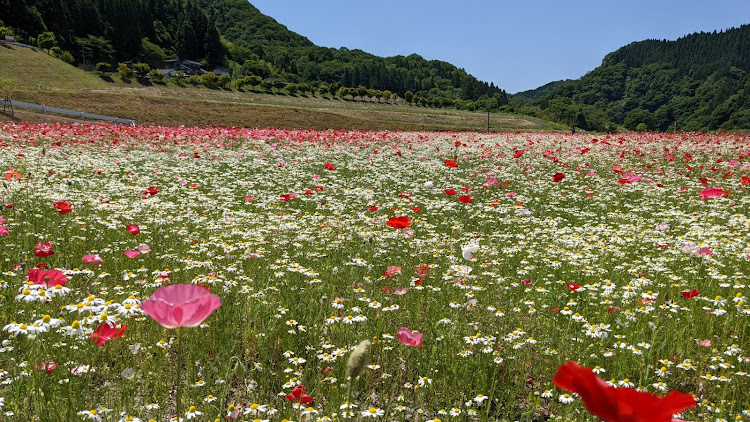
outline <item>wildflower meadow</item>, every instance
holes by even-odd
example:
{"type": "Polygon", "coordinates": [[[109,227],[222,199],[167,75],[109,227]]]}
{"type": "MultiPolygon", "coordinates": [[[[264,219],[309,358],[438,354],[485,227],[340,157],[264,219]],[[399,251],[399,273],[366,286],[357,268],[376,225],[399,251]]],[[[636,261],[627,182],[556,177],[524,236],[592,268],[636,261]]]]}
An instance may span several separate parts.
{"type": "Polygon", "coordinates": [[[0,419],[26,421],[341,421],[346,420],[429,421],[657,420],[724,421],[750,420],[750,201],[750,136],[727,134],[420,133],[212,128],[5,124],[0,131],[0,419]]]}

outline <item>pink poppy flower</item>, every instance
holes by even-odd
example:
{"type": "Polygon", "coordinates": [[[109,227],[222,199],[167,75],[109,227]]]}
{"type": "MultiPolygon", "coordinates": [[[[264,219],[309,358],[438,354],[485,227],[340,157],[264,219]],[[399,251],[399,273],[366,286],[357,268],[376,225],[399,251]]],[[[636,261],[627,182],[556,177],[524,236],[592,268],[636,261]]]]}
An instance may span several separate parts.
{"type": "Polygon", "coordinates": [[[138,252],[142,254],[149,253],[151,250],[149,246],[145,244],[140,244],[136,249],[138,252]]]}
{"type": "Polygon", "coordinates": [[[57,364],[53,361],[45,361],[34,365],[34,369],[40,372],[45,372],[49,374],[57,368],[57,364]]]}
{"type": "Polygon", "coordinates": [[[721,188],[711,187],[712,188],[707,188],[701,191],[699,197],[702,200],[706,200],[708,199],[720,197],[725,193],[721,188]]]}
{"type": "Polygon", "coordinates": [[[3,226],[5,225],[1,226],[0,227],[0,236],[6,236],[10,235],[9,231],[7,230],[7,226],[3,226]]]}
{"type": "Polygon", "coordinates": [[[27,280],[38,285],[45,285],[48,287],[52,287],[58,285],[65,286],[68,280],[64,273],[58,270],[43,270],[35,268],[28,270],[28,275],[27,280]]]}
{"type": "Polygon", "coordinates": [[[91,265],[96,266],[101,265],[103,262],[102,258],[97,254],[89,254],[91,255],[86,255],[82,257],[82,262],[86,263],[90,263],[91,265]]]}
{"type": "Polygon", "coordinates": [[[133,258],[137,257],[141,253],[137,250],[125,250],[124,253],[127,257],[132,259],[133,258]]]}
{"type": "Polygon", "coordinates": [[[712,344],[711,340],[707,339],[703,340],[696,340],[696,343],[698,346],[707,348],[712,346],[712,344]]]}
{"type": "Polygon", "coordinates": [[[188,327],[194,327],[199,325],[215,310],[221,305],[220,298],[202,287],[189,284],[175,284],[159,288],[147,299],[142,302],[141,309],[148,315],[165,328],[188,327]]]}
{"type": "Polygon", "coordinates": [[[423,336],[421,333],[413,332],[405,327],[400,327],[397,336],[399,341],[405,345],[413,347],[417,347],[421,345],[423,336]]]}

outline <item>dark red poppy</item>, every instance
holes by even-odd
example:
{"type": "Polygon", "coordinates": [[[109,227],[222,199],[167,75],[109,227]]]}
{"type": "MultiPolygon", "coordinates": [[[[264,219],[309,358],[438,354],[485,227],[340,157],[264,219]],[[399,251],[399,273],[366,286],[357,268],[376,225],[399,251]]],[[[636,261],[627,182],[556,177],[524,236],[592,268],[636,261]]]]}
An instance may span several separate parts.
{"type": "Polygon", "coordinates": [[[105,323],[100,325],[96,328],[95,332],[89,336],[96,341],[97,346],[102,346],[106,342],[111,339],[121,338],[124,333],[129,327],[124,325],[118,324],[111,324],[105,323]]]}
{"type": "Polygon", "coordinates": [[[72,211],[72,204],[68,201],[57,201],[54,203],[55,209],[56,207],[59,211],[59,215],[62,215],[68,213],[72,211]]]}
{"type": "Polygon", "coordinates": [[[453,189],[447,189],[443,191],[450,196],[456,195],[457,191],[453,189]]]}
{"type": "Polygon", "coordinates": [[[336,168],[333,164],[329,163],[325,163],[324,166],[326,170],[332,171],[336,169],[336,168]]]}
{"type": "Polygon", "coordinates": [[[447,167],[449,167],[453,168],[458,167],[458,165],[456,161],[448,159],[449,160],[445,160],[444,163],[447,167]]]}
{"type": "Polygon", "coordinates": [[[530,286],[532,285],[532,281],[529,279],[523,279],[520,283],[526,286],[530,286]]]}
{"type": "Polygon", "coordinates": [[[159,193],[161,189],[160,187],[154,187],[152,186],[144,190],[144,194],[146,194],[152,196],[153,196],[159,193]]]}
{"type": "Polygon", "coordinates": [[[565,177],[566,176],[562,173],[557,173],[553,176],[552,181],[556,183],[564,179],[565,177]]]}
{"type": "Polygon", "coordinates": [[[37,245],[33,247],[35,248],[34,255],[38,257],[45,257],[50,256],[54,254],[54,252],[51,248],[54,242],[44,242],[39,241],[37,245]]]}
{"type": "Polygon", "coordinates": [[[521,157],[525,152],[525,150],[519,150],[514,152],[513,157],[516,158],[516,159],[521,157]]]}
{"type": "Polygon", "coordinates": [[[139,226],[134,224],[131,224],[126,226],[126,231],[132,235],[135,236],[139,234],[140,232],[139,230],[139,226]]]}
{"type": "Polygon", "coordinates": [[[388,222],[386,223],[387,225],[396,229],[402,229],[411,225],[413,223],[409,220],[408,216],[402,216],[400,217],[393,217],[389,218],[388,222]]]}
{"type": "Polygon", "coordinates": [[[375,205],[373,205],[368,208],[368,211],[373,212],[377,211],[379,208],[375,205]]]}
{"type": "Polygon", "coordinates": [[[750,177],[744,176],[740,178],[740,183],[743,185],[749,185],[750,183],[750,177]]]}
{"type": "Polygon", "coordinates": [[[299,385],[294,388],[290,394],[286,395],[286,399],[292,402],[297,401],[303,405],[308,404],[313,402],[313,398],[306,394],[306,389],[303,385],[299,385]]]}
{"type": "Polygon", "coordinates": [[[474,201],[468,196],[461,196],[458,198],[459,202],[464,203],[471,203],[474,201]]]}
{"type": "Polygon", "coordinates": [[[695,399],[689,394],[673,391],[662,397],[630,388],[614,388],[595,375],[591,369],[580,366],[574,362],[569,361],[559,367],[554,379],[554,383],[561,388],[578,394],[589,412],[609,422],[668,422],[672,420],[672,416],[696,405],[695,399]]]}
{"type": "Polygon", "coordinates": [[[698,296],[700,293],[699,289],[693,289],[693,290],[681,292],[681,295],[686,298],[689,299],[698,296]]]}

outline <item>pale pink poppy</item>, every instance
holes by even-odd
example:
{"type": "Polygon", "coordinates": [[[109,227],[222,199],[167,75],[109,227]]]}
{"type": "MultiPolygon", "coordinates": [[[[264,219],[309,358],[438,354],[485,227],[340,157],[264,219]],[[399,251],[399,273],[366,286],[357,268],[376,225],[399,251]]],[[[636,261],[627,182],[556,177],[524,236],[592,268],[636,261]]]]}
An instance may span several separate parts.
{"type": "Polygon", "coordinates": [[[407,288],[396,288],[393,293],[393,294],[398,295],[403,295],[407,293],[409,289],[407,288]]]}
{"type": "Polygon", "coordinates": [[[705,340],[696,340],[696,343],[698,346],[707,348],[712,346],[712,344],[711,340],[707,339],[703,339],[705,340]]]}
{"type": "Polygon", "coordinates": [[[721,197],[724,193],[724,192],[721,188],[711,187],[705,189],[701,191],[699,197],[701,200],[705,200],[713,198],[721,197]]]}
{"type": "Polygon", "coordinates": [[[215,310],[221,305],[220,298],[202,287],[190,284],[173,284],[158,289],[147,299],[142,302],[141,309],[163,327],[171,329],[178,327],[194,327],[199,325],[215,310]]]}
{"type": "Polygon", "coordinates": [[[138,252],[142,254],[149,253],[151,250],[149,246],[145,244],[140,244],[136,249],[138,252]]]}
{"type": "Polygon", "coordinates": [[[132,259],[133,258],[137,257],[141,253],[137,250],[125,250],[124,253],[127,257],[132,259]]]}
{"type": "Polygon", "coordinates": [[[421,333],[413,332],[409,329],[405,327],[400,327],[397,336],[400,342],[407,346],[416,347],[421,345],[423,336],[421,333]]]}
{"type": "Polygon", "coordinates": [[[82,257],[82,262],[86,263],[90,263],[91,265],[96,266],[100,265],[103,263],[103,259],[97,254],[90,254],[82,257]]]}
{"type": "Polygon", "coordinates": [[[0,236],[6,236],[10,235],[9,231],[7,230],[7,226],[3,226],[5,225],[1,226],[0,227],[0,236]]]}

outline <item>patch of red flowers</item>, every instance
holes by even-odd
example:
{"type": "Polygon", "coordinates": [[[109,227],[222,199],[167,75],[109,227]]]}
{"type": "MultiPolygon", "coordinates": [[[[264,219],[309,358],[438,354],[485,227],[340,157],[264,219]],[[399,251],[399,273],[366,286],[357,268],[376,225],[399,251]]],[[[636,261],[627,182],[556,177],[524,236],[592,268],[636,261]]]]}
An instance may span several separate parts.
{"type": "Polygon", "coordinates": [[[564,179],[565,177],[566,176],[562,173],[557,173],[553,176],[552,181],[556,183],[564,179]]]}
{"type": "Polygon", "coordinates": [[[329,163],[325,163],[324,166],[326,170],[332,171],[336,169],[336,168],[333,164],[329,163]]]}
{"type": "Polygon", "coordinates": [[[448,159],[449,160],[445,160],[444,163],[447,167],[449,167],[453,168],[458,167],[458,165],[456,161],[448,159]]]}
{"type": "Polygon", "coordinates": [[[457,191],[454,189],[445,189],[444,192],[445,193],[450,196],[456,195],[457,191]]]}
{"type": "Polygon", "coordinates": [[[471,203],[474,201],[468,196],[461,196],[458,198],[459,202],[464,203],[471,203]]]}
{"type": "Polygon", "coordinates": [[[700,293],[699,289],[693,289],[693,290],[681,292],[681,295],[686,298],[689,299],[698,296],[700,293]]]}
{"type": "Polygon", "coordinates": [[[296,401],[303,405],[308,404],[313,402],[313,398],[306,394],[306,389],[303,385],[299,385],[294,388],[290,394],[286,395],[286,399],[292,402],[296,401]]]}

